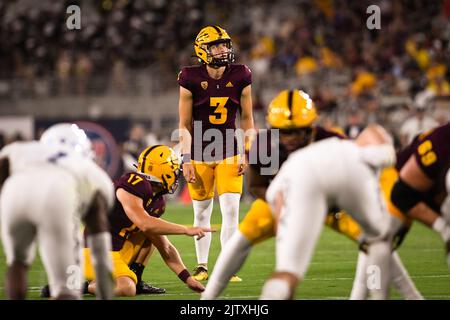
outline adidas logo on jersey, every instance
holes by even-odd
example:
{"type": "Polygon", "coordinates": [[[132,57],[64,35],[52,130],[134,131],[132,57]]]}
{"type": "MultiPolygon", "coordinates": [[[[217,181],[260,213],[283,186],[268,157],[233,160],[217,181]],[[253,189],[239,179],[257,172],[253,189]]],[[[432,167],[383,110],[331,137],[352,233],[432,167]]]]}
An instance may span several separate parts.
{"type": "Polygon", "coordinates": [[[226,87],[233,87],[233,84],[230,82],[229,81],[226,85],[226,87]]]}

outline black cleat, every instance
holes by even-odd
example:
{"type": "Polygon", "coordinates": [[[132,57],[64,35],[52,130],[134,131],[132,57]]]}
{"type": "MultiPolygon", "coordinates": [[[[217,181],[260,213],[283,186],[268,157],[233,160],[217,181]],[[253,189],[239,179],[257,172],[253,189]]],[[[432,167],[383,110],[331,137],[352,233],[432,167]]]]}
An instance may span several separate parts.
{"type": "Polygon", "coordinates": [[[85,281],[83,285],[82,293],[83,295],[86,294],[90,294],[88,290],[89,286],[89,281],[85,281]]]}
{"type": "Polygon", "coordinates": [[[47,284],[41,288],[40,297],[43,298],[50,298],[51,296],[50,292],[50,288],[48,284],[47,284]]]}
{"type": "Polygon", "coordinates": [[[141,281],[137,283],[136,288],[136,294],[163,294],[167,291],[163,288],[160,288],[156,287],[144,282],[145,281],[141,281]]]}

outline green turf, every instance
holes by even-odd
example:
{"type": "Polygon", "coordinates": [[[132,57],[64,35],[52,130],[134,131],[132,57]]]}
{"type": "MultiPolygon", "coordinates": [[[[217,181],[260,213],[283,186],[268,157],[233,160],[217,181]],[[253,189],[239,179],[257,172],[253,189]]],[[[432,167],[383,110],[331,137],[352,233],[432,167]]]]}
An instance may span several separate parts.
{"type": "MultiPolygon", "coordinates": [[[[346,299],[350,292],[354,273],[357,254],[356,245],[348,239],[325,227],[305,280],[298,288],[296,299],[346,299]]],[[[450,299],[450,273],[444,259],[444,251],[443,244],[438,235],[416,222],[399,251],[402,259],[418,288],[427,299],[450,299]]],[[[274,264],[274,241],[271,239],[255,247],[239,275],[243,278],[243,282],[230,284],[222,296],[221,299],[257,299],[264,281],[273,268],[274,264]]],[[[167,288],[167,293],[163,295],[156,295],[138,296],[132,299],[198,299],[199,295],[190,291],[163,262],[156,251],[144,273],[144,279],[155,285],[167,288]]],[[[186,265],[192,270],[196,263],[194,243],[192,238],[185,236],[170,236],[171,240],[178,249],[186,265]]],[[[39,299],[39,287],[46,283],[46,276],[38,257],[30,270],[29,283],[30,289],[28,297],[32,299],[39,299]]],[[[191,224],[193,220],[192,208],[188,206],[176,205],[169,205],[164,218],[168,220],[184,224],[191,224]]],[[[220,249],[219,233],[215,233],[213,239],[210,254],[210,268],[214,265],[220,249]]],[[[0,298],[4,299],[4,284],[3,277],[5,270],[5,262],[4,253],[0,249],[0,262],[1,286],[0,298]]],[[[216,202],[212,220],[212,224],[220,224],[221,219],[218,206],[216,202]]],[[[248,208],[248,205],[242,205],[241,212],[241,219],[248,208]]],[[[393,291],[393,298],[399,298],[398,294],[393,291]]]]}

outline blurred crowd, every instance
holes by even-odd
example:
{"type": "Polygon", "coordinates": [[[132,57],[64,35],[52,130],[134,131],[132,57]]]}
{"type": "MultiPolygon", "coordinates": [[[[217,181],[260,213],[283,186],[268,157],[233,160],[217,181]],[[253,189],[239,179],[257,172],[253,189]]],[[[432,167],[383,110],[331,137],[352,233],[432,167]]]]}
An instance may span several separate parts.
{"type": "Polygon", "coordinates": [[[441,101],[450,95],[450,0],[429,1],[423,0],[365,0],[357,1],[335,0],[298,0],[261,1],[217,0],[212,1],[190,0],[101,0],[97,1],[3,0],[0,6],[0,98],[74,95],[78,96],[111,94],[138,95],[147,90],[161,94],[178,86],[175,80],[180,66],[197,63],[193,56],[193,41],[200,28],[209,24],[222,25],[231,35],[239,62],[248,64],[253,71],[255,111],[262,124],[267,101],[263,99],[265,90],[300,87],[312,95],[318,108],[325,115],[321,120],[325,126],[339,126],[344,130],[351,130],[374,121],[387,121],[394,129],[409,116],[415,117],[418,109],[426,115],[433,112],[433,120],[439,123],[447,121],[446,115],[430,109],[431,101],[441,101]],[[66,25],[66,7],[77,3],[81,8],[81,29],[69,31],[66,25]],[[367,7],[374,4],[381,8],[381,29],[369,30],[366,25],[368,17],[367,7]],[[406,98],[392,103],[394,110],[381,107],[389,104],[383,97],[399,96],[406,98]]]}

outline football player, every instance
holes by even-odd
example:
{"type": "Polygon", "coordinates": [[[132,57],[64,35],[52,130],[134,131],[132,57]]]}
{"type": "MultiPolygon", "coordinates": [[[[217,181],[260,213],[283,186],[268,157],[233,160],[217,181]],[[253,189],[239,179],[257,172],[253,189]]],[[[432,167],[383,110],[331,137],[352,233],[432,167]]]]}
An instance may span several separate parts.
{"type": "Polygon", "coordinates": [[[106,173],[91,160],[91,144],[84,131],[74,124],[56,124],[46,130],[39,141],[27,142],[18,142],[5,146],[0,152],[0,187],[2,191],[0,201],[0,208],[2,224],[1,234],[7,260],[6,294],[9,299],[25,299],[27,288],[27,272],[35,256],[37,241],[54,299],[80,299],[81,293],[82,276],[80,261],[81,254],[80,245],[81,238],[79,222],[81,217],[85,225],[87,242],[92,249],[92,258],[98,279],[97,296],[102,299],[111,299],[113,295],[112,266],[109,254],[111,247],[111,238],[108,231],[107,214],[112,207],[114,197],[112,182],[106,173]]]}
{"type": "Polygon", "coordinates": [[[392,144],[392,140],[382,127],[371,125],[364,130],[355,141],[333,138],[324,140],[292,153],[287,161],[282,166],[279,173],[271,183],[266,193],[267,200],[275,214],[277,227],[276,252],[276,270],[263,287],[261,299],[292,299],[298,282],[302,280],[312,257],[314,248],[320,234],[326,214],[331,206],[341,207],[357,221],[363,230],[368,244],[368,265],[378,267],[379,285],[369,288],[374,299],[388,299],[391,248],[390,229],[390,216],[384,204],[376,174],[379,169],[395,164],[395,151],[392,144]]]}
{"type": "MultiPolygon", "coordinates": [[[[247,173],[248,187],[250,192],[257,198],[253,203],[249,211],[241,222],[238,230],[230,240],[229,244],[223,249],[216,262],[215,269],[205,291],[202,295],[202,299],[215,299],[225,287],[230,276],[240,268],[248,255],[252,246],[275,235],[274,220],[271,210],[265,199],[265,191],[276,174],[279,167],[288,157],[290,153],[311,143],[330,137],[337,137],[344,138],[339,133],[330,131],[314,124],[317,119],[317,113],[313,102],[307,94],[300,90],[282,90],[269,104],[266,120],[270,128],[278,130],[279,134],[279,142],[274,135],[274,130],[261,130],[251,145],[248,156],[250,164],[247,173]],[[270,155],[275,158],[271,160],[280,162],[272,172],[263,174],[263,169],[270,169],[271,164],[261,159],[261,155],[270,155]]],[[[360,231],[356,224],[349,222],[349,219],[343,218],[340,223],[347,226],[348,234],[355,238],[359,237],[360,231]]]]}
{"type": "MultiPolygon", "coordinates": [[[[269,104],[267,116],[267,122],[271,129],[279,129],[279,141],[270,137],[273,130],[261,131],[253,145],[249,154],[259,156],[269,151],[273,155],[278,150],[279,167],[281,166],[291,153],[312,143],[331,137],[346,138],[339,133],[327,130],[315,124],[317,113],[313,102],[307,94],[299,90],[283,90],[269,104]],[[270,135],[263,139],[261,134],[270,135]]],[[[202,295],[202,299],[215,299],[223,290],[229,277],[241,267],[249,253],[252,246],[275,235],[274,220],[272,212],[265,199],[265,194],[270,182],[277,174],[276,170],[270,174],[261,174],[268,162],[258,158],[257,161],[250,161],[250,166],[247,174],[249,189],[257,198],[253,203],[248,213],[240,224],[239,229],[218,257],[215,269],[205,291],[202,295]]],[[[330,212],[325,221],[327,225],[358,243],[364,249],[364,240],[361,229],[357,223],[348,215],[337,208],[331,208],[330,212]]],[[[392,258],[392,274],[396,274],[394,284],[406,299],[420,299],[421,297],[411,280],[398,255],[394,252],[392,258]],[[406,295],[405,289],[412,293],[406,295]]],[[[396,181],[385,177],[390,175],[383,172],[381,180],[385,186],[390,186],[385,181],[396,181]]]]}
{"type": "MultiPolygon", "coordinates": [[[[404,222],[403,227],[398,233],[394,245],[398,247],[409,231],[412,219],[420,221],[440,234],[446,246],[447,262],[450,267],[450,217],[446,213],[444,199],[448,193],[445,184],[445,177],[450,165],[450,150],[448,142],[450,138],[450,124],[448,123],[419,135],[403,150],[397,156],[396,166],[383,174],[382,185],[387,201],[389,212],[404,222]]],[[[366,276],[365,268],[358,268],[356,274],[352,292],[352,298],[359,299],[367,296],[366,276]]],[[[421,299],[416,290],[412,287],[399,283],[404,295],[413,299],[421,299]]],[[[360,253],[358,260],[361,264],[365,262],[364,254],[360,253]]]]}
{"type": "MultiPolygon", "coordinates": [[[[251,88],[251,71],[247,66],[233,63],[235,59],[231,39],[225,30],[218,26],[207,26],[200,31],[195,40],[194,51],[201,65],[183,67],[178,76],[178,82],[180,86],[179,105],[179,128],[183,159],[183,174],[188,184],[189,191],[193,204],[195,226],[209,227],[213,206],[214,191],[217,187],[222,218],[222,224],[220,237],[222,248],[237,228],[239,217],[239,207],[243,184],[243,174],[246,166],[245,155],[241,155],[238,150],[238,142],[235,136],[237,112],[240,112],[240,126],[246,133],[244,143],[249,143],[254,125],[252,111],[251,88]]],[[[208,259],[211,240],[211,234],[207,234],[202,240],[195,242],[198,265],[195,269],[194,277],[198,280],[206,280],[208,276],[208,259]]],[[[231,281],[242,281],[238,276],[233,276],[231,281]]]]}
{"type": "Polygon", "coordinates": [[[391,195],[392,203],[402,212],[408,216],[423,223],[438,232],[446,245],[447,261],[450,267],[450,217],[441,211],[444,205],[444,200],[448,194],[446,187],[446,176],[450,166],[450,122],[447,123],[434,129],[417,136],[409,146],[402,153],[397,165],[399,176],[393,188],[391,195]]]}
{"type": "MultiPolygon", "coordinates": [[[[144,265],[136,273],[132,264],[139,258],[144,264],[152,246],[158,250],[167,266],[193,291],[200,292],[204,290],[203,285],[192,277],[183,263],[178,251],[165,235],[184,234],[190,236],[195,236],[199,239],[212,230],[205,227],[187,227],[169,222],[159,218],[165,212],[165,203],[164,194],[172,193],[177,189],[181,162],[179,158],[171,148],[163,145],[154,145],[143,150],[138,159],[137,171],[124,174],[115,182],[116,198],[115,205],[109,217],[110,228],[112,239],[113,274],[116,281],[115,295],[120,296],[135,296],[137,291],[136,286],[141,279],[144,265]]],[[[88,292],[94,293],[96,285],[96,278],[93,268],[93,261],[89,258],[92,248],[88,247],[84,249],[85,267],[85,277],[89,281],[88,292]]]]}

